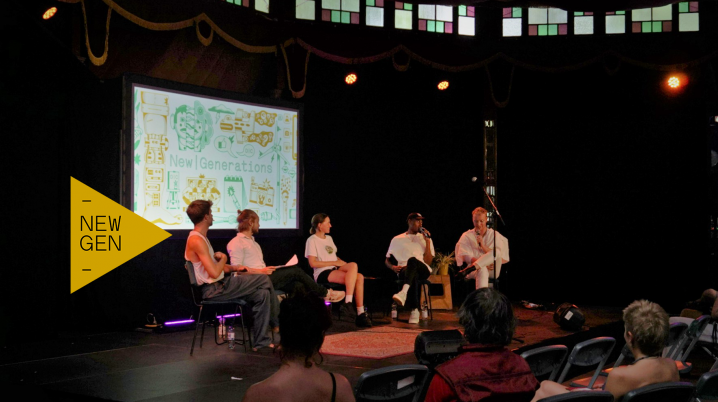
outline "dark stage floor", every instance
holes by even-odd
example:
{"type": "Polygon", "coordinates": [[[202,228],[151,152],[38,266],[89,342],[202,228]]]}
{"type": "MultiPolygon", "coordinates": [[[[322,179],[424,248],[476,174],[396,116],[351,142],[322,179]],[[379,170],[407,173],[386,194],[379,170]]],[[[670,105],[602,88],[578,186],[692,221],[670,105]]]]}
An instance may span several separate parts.
{"type": "MultiPolygon", "coordinates": [[[[246,353],[240,345],[231,352],[226,345],[217,346],[212,339],[212,329],[208,328],[202,350],[195,346],[194,356],[188,356],[194,331],[188,330],[164,333],[151,333],[135,331],[95,334],[66,334],[57,341],[14,345],[4,348],[0,362],[0,376],[4,390],[19,390],[34,400],[95,400],[138,401],[199,401],[240,400],[248,387],[272,374],[279,366],[279,358],[270,352],[246,353]]],[[[595,307],[581,307],[587,321],[583,331],[575,332],[565,331],[553,322],[553,310],[530,310],[515,304],[515,310],[519,320],[515,338],[510,347],[519,351],[545,344],[565,344],[570,348],[576,343],[595,336],[615,336],[619,345],[623,344],[622,335],[621,310],[617,308],[595,307]]],[[[362,372],[381,367],[418,362],[412,353],[381,360],[325,355],[323,366],[326,370],[344,374],[354,386],[362,372]]],[[[442,330],[460,328],[454,312],[435,310],[433,321],[424,321],[417,327],[427,330],[442,330]]],[[[691,354],[695,365],[694,371],[686,377],[686,381],[696,381],[699,375],[708,370],[713,361],[698,348],[691,354]]],[[[416,325],[407,324],[408,313],[402,313],[398,322],[375,313],[374,325],[416,329],[416,325]]],[[[336,321],[329,333],[339,333],[356,330],[353,323],[336,321]]]]}

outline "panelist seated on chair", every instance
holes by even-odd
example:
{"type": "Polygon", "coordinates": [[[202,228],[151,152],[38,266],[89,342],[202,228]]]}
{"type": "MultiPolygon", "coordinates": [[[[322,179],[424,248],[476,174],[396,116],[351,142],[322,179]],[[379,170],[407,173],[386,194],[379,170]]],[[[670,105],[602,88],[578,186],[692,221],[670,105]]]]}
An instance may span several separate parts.
{"type": "MultiPolygon", "coordinates": [[[[268,270],[273,270],[269,277],[274,289],[280,290],[290,295],[294,293],[296,286],[303,286],[306,291],[314,292],[328,302],[340,302],[344,297],[344,292],[331,290],[318,284],[297,265],[278,268],[266,265],[263,258],[263,253],[259,244],[255,241],[254,236],[260,229],[260,220],[256,212],[250,209],[238,210],[237,220],[238,224],[238,235],[228,243],[227,248],[231,264],[246,268],[252,268],[249,272],[258,274],[268,270]]],[[[275,296],[271,300],[270,326],[274,328],[278,327],[279,301],[275,296]]]]}
{"type": "Polygon", "coordinates": [[[396,273],[402,285],[401,290],[393,296],[393,300],[400,306],[404,306],[411,311],[408,323],[413,324],[419,324],[420,313],[418,309],[420,301],[420,283],[427,279],[431,272],[430,264],[435,254],[433,243],[429,231],[423,228],[423,216],[419,213],[410,213],[407,218],[408,227],[407,231],[394,237],[391,241],[389,248],[386,254],[385,265],[396,273]]]}
{"type": "Polygon", "coordinates": [[[330,314],[321,299],[310,293],[290,297],[281,302],[279,316],[281,332],[281,338],[278,350],[281,361],[281,367],[268,378],[251,386],[244,395],[243,401],[289,402],[294,401],[321,401],[354,402],[355,400],[350,383],[344,375],[324,371],[318,366],[322,360],[320,350],[324,340],[326,331],[332,324],[330,314]]]}
{"type": "Polygon", "coordinates": [[[270,314],[270,301],[273,297],[273,288],[268,276],[273,272],[273,268],[267,269],[260,272],[254,272],[249,268],[227,264],[227,256],[221,252],[215,252],[207,238],[207,232],[213,221],[213,216],[211,211],[212,201],[200,200],[195,200],[187,208],[186,213],[194,225],[194,230],[190,232],[187,240],[184,258],[192,263],[197,283],[201,288],[203,299],[220,301],[238,299],[244,300],[252,305],[254,324],[252,328],[255,349],[273,346],[267,333],[270,314]],[[234,272],[245,273],[261,273],[264,275],[230,275],[234,272]]]}
{"type": "MultiPolygon", "coordinates": [[[[669,318],[664,309],[657,304],[644,300],[632,302],[623,312],[623,318],[625,325],[624,338],[635,359],[632,365],[615,367],[606,378],[604,389],[612,394],[617,399],[622,397],[628,392],[638,388],[657,383],[679,381],[679,373],[673,360],[661,357],[664,345],[669,334],[669,318]]],[[[564,385],[551,381],[543,381],[532,402],[554,395],[570,392],[564,385]]],[[[572,392],[584,391],[591,392],[587,389],[577,389],[572,392]]]]}
{"type": "Polygon", "coordinates": [[[508,298],[497,290],[489,288],[476,289],[469,294],[459,310],[459,322],[464,328],[464,336],[470,345],[460,346],[458,356],[436,367],[436,373],[429,386],[425,401],[430,402],[494,400],[521,402],[530,401],[539,384],[525,359],[507,348],[512,340],[516,325],[514,314],[508,298]]]}
{"type": "Polygon", "coordinates": [[[316,213],[311,220],[310,237],[306,240],[305,256],[314,272],[315,281],[320,284],[334,283],[344,285],[346,290],[345,302],[341,307],[347,317],[355,317],[355,324],[359,327],[372,327],[372,322],[365,309],[364,302],[364,276],[358,272],[358,264],[354,262],[345,262],[337,256],[337,247],[329,233],[332,226],[328,215],[323,213],[316,213]]]}
{"type": "Polygon", "coordinates": [[[463,271],[468,279],[476,279],[476,289],[488,287],[489,279],[495,270],[496,279],[499,277],[502,264],[510,262],[508,239],[493,229],[487,229],[487,210],[481,207],[472,210],[472,220],[475,227],[463,233],[455,247],[456,266],[468,265],[463,271]],[[496,243],[496,263],[494,267],[494,247],[496,243]]]}

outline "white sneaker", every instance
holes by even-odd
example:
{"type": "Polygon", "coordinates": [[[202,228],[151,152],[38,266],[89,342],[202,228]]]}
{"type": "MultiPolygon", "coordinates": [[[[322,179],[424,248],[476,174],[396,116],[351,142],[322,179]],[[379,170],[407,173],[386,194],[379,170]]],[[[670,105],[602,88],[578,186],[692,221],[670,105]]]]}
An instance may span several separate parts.
{"type": "Polygon", "coordinates": [[[345,293],[344,291],[340,291],[329,289],[328,290],[327,294],[324,298],[324,300],[334,303],[338,302],[344,299],[345,297],[345,293]]]}
{"type": "Polygon", "coordinates": [[[401,291],[396,294],[393,295],[393,301],[399,306],[404,306],[407,295],[407,291],[401,291]]]}
{"type": "Polygon", "coordinates": [[[408,321],[409,324],[418,324],[420,320],[420,313],[418,309],[415,309],[411,311],[409,320],[408,321]]]}

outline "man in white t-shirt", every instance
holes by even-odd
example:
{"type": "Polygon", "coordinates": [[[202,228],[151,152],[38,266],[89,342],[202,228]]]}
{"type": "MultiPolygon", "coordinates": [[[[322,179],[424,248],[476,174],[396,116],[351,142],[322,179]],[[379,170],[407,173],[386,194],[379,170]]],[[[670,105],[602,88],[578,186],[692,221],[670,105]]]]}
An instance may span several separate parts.
{"type": "Polygon", "coordinates": [[[498,232],[487,228],[487,210],[479,206],[472,213],[474,228],[464,232],[456,245],[455,254],[457,266],[468,265],[462,272],[468,274],[467,278],[476,280],[476,288],[488,288],[489,276],[495,271],[496,278],[499,277],[502,264],[510,262],[508,240],[498,232]],[[498,238],[496,249],[496,263],[494,267],[494,238],[498,238]]]}
{"type": "Polygon", "coordinates": [[[405,306],[411,310],[409,324],[419,323],[419,282],[427,279],[431,272],[430,265],[435,254],[433,243],[430,237],[430,233],[423,226],[423,216],[419,213],[412,213],[407,216],[408,229],[405,233],[395,236],[392,240],[386,255],[385,265],[396,273],[403,284],[401,290],[393,296],[393,300],[400,306],[405,306]]]}

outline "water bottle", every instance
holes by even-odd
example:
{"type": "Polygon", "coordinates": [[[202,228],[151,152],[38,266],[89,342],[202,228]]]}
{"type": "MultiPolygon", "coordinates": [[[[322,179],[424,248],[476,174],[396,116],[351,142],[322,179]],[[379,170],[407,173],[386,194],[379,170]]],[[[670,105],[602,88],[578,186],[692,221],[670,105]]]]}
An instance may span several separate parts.
{"type": "Polygon", "coordinates": [[[397,311],[397,307],[396,303],[393,303],[391,309],[391,316],[392,320],[398,319],[397,318],[398,314],[397,311]]]}
{"type": "Polygon", "coordinates": [[[423,321],[424,320],[428,319],[428,307],[426,302],[424,302],[422,306],[421,311],[420,317],[423,321]]]}
{"type": "Polygon", "coordinates": [[[225,331],[224,318],[220,316],[219,318],[218,316],[218,324],[217,331],[218,337],[220,341],[224,340],[226,337],[225,331]]]}
{"type": "Polygon", "coordinates": [[[230,324],[227,328],[227,330],[229,349],[234,349],[235,345],[235,335],[234,328],[232,324],[230,324]]]}

